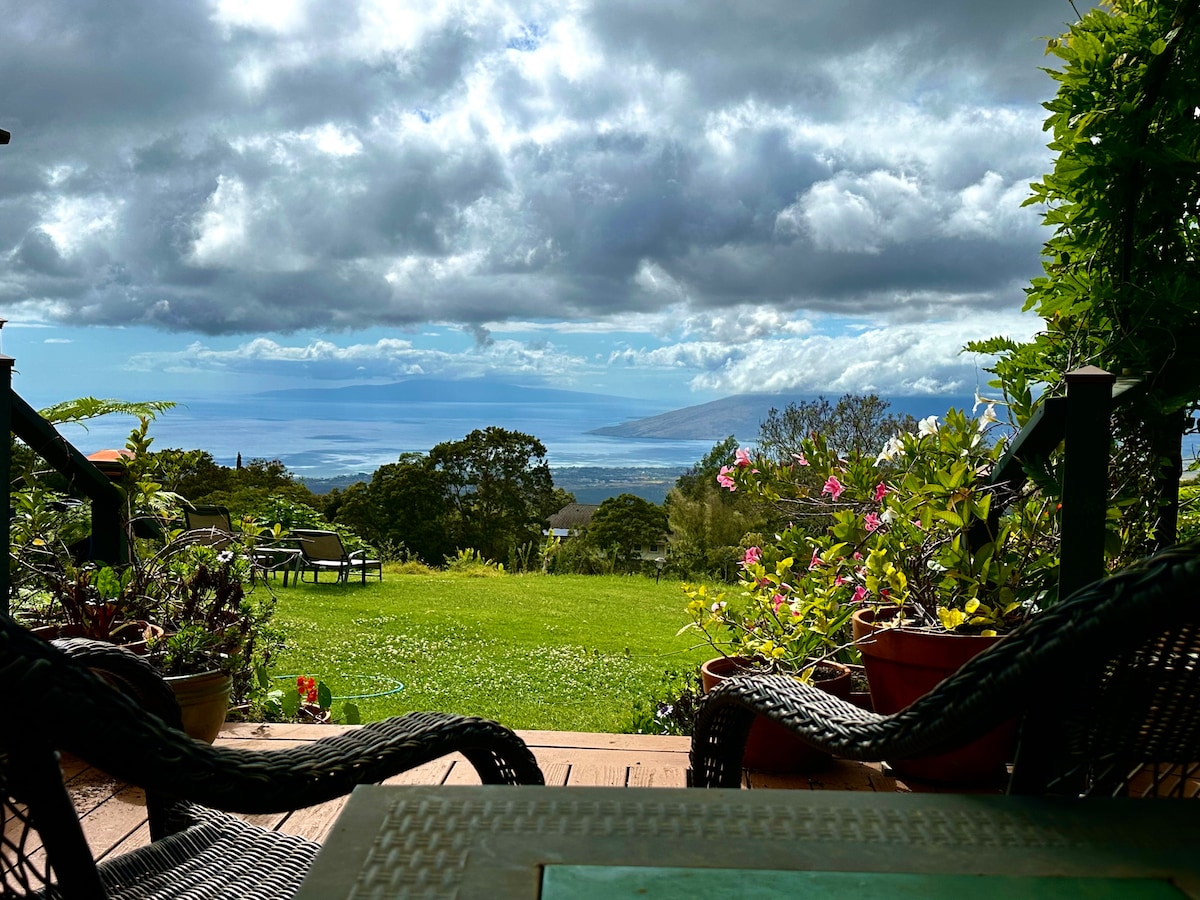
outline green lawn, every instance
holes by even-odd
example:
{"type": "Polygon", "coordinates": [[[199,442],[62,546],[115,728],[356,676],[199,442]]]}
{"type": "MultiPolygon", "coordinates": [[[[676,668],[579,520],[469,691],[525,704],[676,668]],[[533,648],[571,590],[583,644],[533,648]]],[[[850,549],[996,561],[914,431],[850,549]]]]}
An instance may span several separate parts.
{"type": "Polygon", "coordinates": [[[426,576],[387,574],[382,582],[274,587],[278,600],[277,620],[286,632],[288,647],[273,669],[276,674],[308,674],[328,683],[335,696],[386,689],[394,678],[404,684],[402,692],[358,701],[364,723],[407,711],[430,710],[481,715],[515,728],[617,732],[627,729],[635,699],[649,700],[667,668],[682,670],[712,656],[692,634],[675,635],[686,622],[685,599],[678,582],[626,576],[506,576],[481,578],[441,573],[426,576]]]}

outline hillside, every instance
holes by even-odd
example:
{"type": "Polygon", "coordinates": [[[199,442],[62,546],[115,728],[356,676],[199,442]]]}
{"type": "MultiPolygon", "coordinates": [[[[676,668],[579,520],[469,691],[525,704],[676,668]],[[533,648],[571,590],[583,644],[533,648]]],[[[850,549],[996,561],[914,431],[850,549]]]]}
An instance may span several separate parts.
{"type": "MultiPolygon", "coordinates": [[[[756,393],[739,395],[610,426],[593,429],[587,433],[611,437],[674,440],[704,440],[719,441],[733,433],[742,444],[753,443],[757,438],[760,426],[772,407],[783,409],[790,403],[818,399],[812,395],[789,395],[756,393]]],[[[949,407],[972,407],[973,397],[940,395],[936,396],[890,398],[890,412],[899,414],[908,413],[919,419],[931,415],[942,416],[949,407]]]]}

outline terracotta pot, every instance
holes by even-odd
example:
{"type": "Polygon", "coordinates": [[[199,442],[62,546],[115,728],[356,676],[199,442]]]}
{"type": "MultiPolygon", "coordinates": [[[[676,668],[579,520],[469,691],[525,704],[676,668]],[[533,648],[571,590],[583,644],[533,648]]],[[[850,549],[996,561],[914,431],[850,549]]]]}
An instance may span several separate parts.
{"type": "MultiPolygon", "coordinates": [[[[831,761],[830,755],[809,746],[783,726],[763,716],[757,716],[754,721],[747,739],[743,759],[743,767],[751,770],[774,773],[795,773],[818,770],[831,761]]],[[[706,693],[727,678],[754,672],[754,666],[747,659],[734,657],[721,657],[705,662],[701,668],[702,687],[706,693]]],[[[851,673],[849,668],[838,663],[826,662],[820,666],[835,672],[831,677],[821,677],[820,668],[814,678],[813,685],[842,699],[850,697],[851,673]]]]}
{"type": "Polygon", "coordinates": [[[197,674],[165,677],[165,681],[175,694],[181,710],[184,730],[188,735],[211,744],[215,739],[224,723],[228,709],[232,685],[232,677],[220,671],[210,671],[197,674]]]}
{"type": "MultiPolygon", "coordinates": [[[[963,635],[899,627],[877,627],[874,610],[862,609],[853,614],[853,633],[865,667],[874,711],[884,715],[898,712],[928,692],[972,658],[1002,638],[998,636],[963,635]]],[[[896,772],[917,779],[943,783],[965,784],[998,781],[1004,777],[1015,748],[1017,723],[1014,718],[973,742],[953,752],[919,759],[887,761],[896,772]]],[[[884,620],[895,611],[884,610],[879,617],[884,620]]]]}

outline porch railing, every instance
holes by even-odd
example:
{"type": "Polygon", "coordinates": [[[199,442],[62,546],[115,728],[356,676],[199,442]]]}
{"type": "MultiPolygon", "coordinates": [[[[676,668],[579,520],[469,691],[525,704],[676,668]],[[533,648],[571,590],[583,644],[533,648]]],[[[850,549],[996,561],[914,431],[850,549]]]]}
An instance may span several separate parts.
{"type": "Polygon", "coordinates": [[[91,536],[89,558],[115,564],[127,562],[129,557],[124,498],[121,491],[94,465],[12,389],[13,358],[0,353],[0,471],[3,475],[3,508],[9,512],[0,516],[0,538],[9,556],[8,564],[0,566],[0,613],[8,616],[10,609],[11,575],[11,464],[11,436],[15,435],[68,480],[71,493],[87,497],[91,502],[91,536]]]}

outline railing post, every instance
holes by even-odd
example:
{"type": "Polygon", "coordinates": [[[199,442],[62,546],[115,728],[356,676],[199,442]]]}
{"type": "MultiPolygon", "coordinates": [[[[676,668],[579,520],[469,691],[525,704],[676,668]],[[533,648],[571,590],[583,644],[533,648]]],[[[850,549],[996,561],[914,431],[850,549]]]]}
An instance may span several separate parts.
{"type": "Polygon", "coordinates": [[[5,549],[5,557],[0,570],[0,613],[7,617],[10,613],[11,573],[11,501],[12,391],[12,373],[15,361],[12,357],[0,354],[0,471],[4,484],[3,492],[2,519],[0,533],[5,549]]]}
{"type": "Polygon", "coordinates": [[[1108,467],[1110,454],[1112,391],[1117,377],[1095,366],[1087,366],[1066,374],[1067,398],[1064,436],[1059,595],[1063,600],[1078,589],[1104,576],[1104,544],[1108,491],[1108,467]]]}

